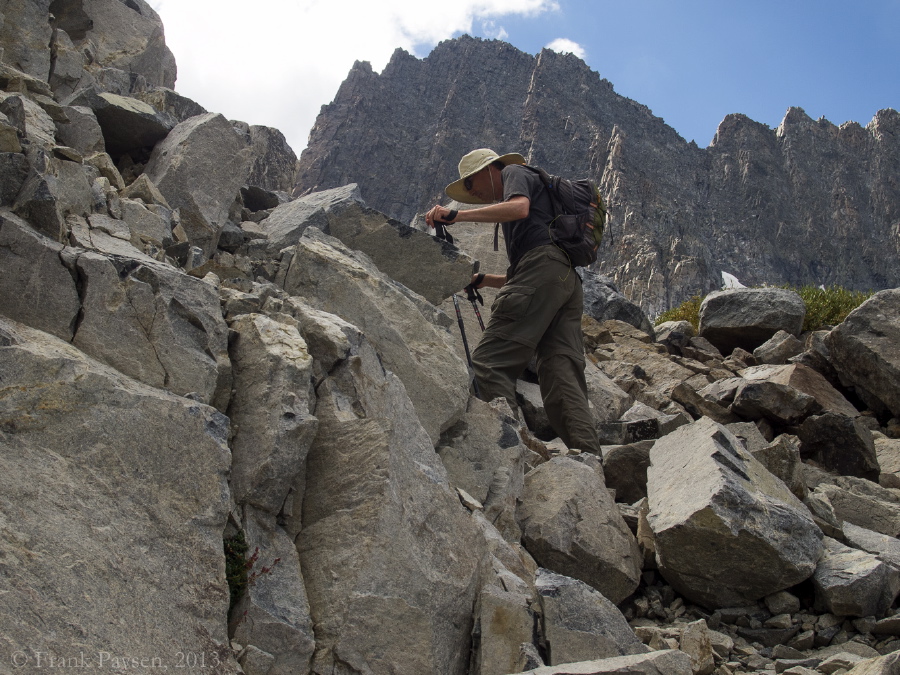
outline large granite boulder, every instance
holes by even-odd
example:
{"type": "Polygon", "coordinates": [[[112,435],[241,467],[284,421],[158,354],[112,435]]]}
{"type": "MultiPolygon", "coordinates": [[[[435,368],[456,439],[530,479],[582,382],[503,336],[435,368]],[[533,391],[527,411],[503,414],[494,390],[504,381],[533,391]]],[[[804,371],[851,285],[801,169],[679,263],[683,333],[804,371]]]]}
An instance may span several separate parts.
{"type": "Polygon", "coordinates": [[[261,314],[240,315],[229,323],[232,336],[229,349],[233,370],[233,394],[228,409],[228,415],[236,427],[232,442],[233,464],[231,484],[234,498],[238,504],[250,504],[274,517],[280,512],[303,465],[317,428],[313,387],[312,359],[297,327],[289,321],[277,322],[261,314]]]}
{"type": "Polygon", "coordinates": [[[818,563],[813,579],[816,592],[816,599],[821,608],[839,616],[865,617],[870,616],[882,617],[887,612],[900,591],[900,571],[879,560],[875,555],[848,547],[830,538],[825,538],[825,551],[818,563]]]}
{"type": "Polygon", "coordinates": [[[610,278],[585,269],[582,273],[584,296],[584,313],[601,322],[608,320],[618,320],[629,324],[645,332],[650,335],[654,335],[654,327],[640,307],[625,297],[610,278]]]}
{"type": "Polygon", "coordinates": [[[21,655],[23,672],[37,672],[38,652],[62,659],[91,659],[91,668],[113,668],[112,657],[143,659],[174,668],[181,653],[203,654],[224,673],[238,673],[229,645],[225,622],[228,602],[222,539],[228,508],[228,419],[209,406],[143,385],[88,357],[66,342],[0,317],[0,421],[0,517],[4,523],[0,556],[16,573],[0,575],[0,626],[0,652],[21,655]]]}
{"type": "Polygon", "coordinates": [[[145,170],[150,181],[157,186],[171,207],[180,209],[181,223],[191,243],[210,255],[215,251],[220,233],[228,219],[230,208],[245,181],[250,165],[249,151],[243,139],[222,115],[209,113],[190,118],[176,126],[163,141],[155,147],[145,170]]]}
{"type": "Polygon", "coordinates": [[[380,271],[364,256],[354,253],[335,239],[325,235],[315,228],[309,228],[297,245],[284,279],[284,289],[292,295],[302,296],[313,307],[335,314],[359,328],[376,348],[386,368],[396,374],[406,387],[419,419],[435,444],[442,433],[462,415],[468,400],[469,377],[465,362],[455,352],[449,331],[436,325],[423,313],[424,307],[380,271]]]}
{"type": "Polygon", "coordinates": [[[103,133],[105,150],[116,159],[127,153],[135,153],[149,150],[166,137],[176,124],[176,120],[167,114],[162,114],[146,102],[130,97],[89,88],[79,92],[67,100],[68,106],[85,107],[92,110],[103,133]]]}
{"type": "Polygon", "coordinates": [[[858,417],[851,417],[832,413],[810,416],[801,424],[797,432],[801,442],[801,456],[805,459],[811,459],[826,468],[844,475],[855,476],[878,482],[880,470],[872,433],[858,417]]]}
{"type": "Polygon", "coordinates": [[[546,651],[550,656],[548,666],[634,654],[642,654],[649,651],[635,634],[617,607],[608,599],[594,588],[581,581],[540,568],[534,582],[540,599],[542,634],[546,651]]]}
{"type": "Polygon", "coordinates": [[[81,312],[75,331],[73,343],[89,355],[144,383],[182,395],[190,394],[222,411],[226,409],[231,392],[231,365],[228,353],[228,329],[222,317],[216,288],[166,265],[147,258],[138,259],[117,255],[108,255],[67,248],[64,257],[81,290],[81,312]]]}
{"type": "Polygon", "coordinates": [[[362,197],[356,184],[351,184],[340,187],[311,193],[277,206],[259,225],[267,240],[267,249],[270,254],[275,254],[286,247],[295,245],[308,227],[315,227],[327,233],[328,229],[328,221],[327,214],[332,211],[339,213],[354,203],[363,204],[362,197]]]}
{"type": "Polygon", "coordinates": [[[792,586],[810,577],[822,550],[821,533],[807,510],[782,482],[767,471],[727,429],[705,417],[656,441],[651,451],[651,466],[648,471],[649,524],[655,536],[657,562],[661,573],[672,586],[686,597],[709,608],[739,606],[792,586]]]}
{"type": "Polygon", "coordinates": [[[699,335],[707,339],[724,354],[730,354],[736,346],[751,352],[782,330],[795,336],[800,335],[806,311],[804,302],[796,292],[777,288],[741,288],[715,292],[708,295],[701,304],[700,313],[699,335]]]}
{"type": "Polygon", "coordinates": [[[524,483],[524,469],[527,450],[518,432],[519,424],[504,398],[488,403],[472,397],[469,401],[465,416],[445,433],[437,450],[452,486],[463,490],[484,505],[485,518],[509,540],[517,542],[521,539],[521,531],[516,521],[517,504],[521,500],[524,483]]]}
{"type": "Polygon", "coordinates": [[[691,659],[687,653],[672,649],[664,649],[641,654],[622,656],[596,660],[572,663],[556,666],[541,667],[531,670],[523,671],[521,675],[693,675],[691,659]]]}
{"type": "Polygon", "coordinates": [[[486,552],[483,538],[452,488],[428,435],[418,421],[408,393],[399,378],[386,370],[372,346],[364,338],[351,356],[338,363],[317,389],[319,430],[307,458],[301,530],[296,538],[317,639],[312,672],[425,673],[452,675],[466,671],[471,649],[472,612],[476,597],[480,562],[486,552]]]}
{"type": "Polygon", "coordinates": [[[556,457],[526,474],[524,492],[518,514],[525,547],[542,567],[582,581],[599,591],[612,602],[618,603],[633,593],[639,583],[641,558],[636,540],[626,525],[604,483],[602,469],[565,457],[556,457]]]}
{"type": "Polygon", "coordinates": [[[21,219],[11,213],[0,213],[0,267],[4,271],[0,276],[0,314],[68,341],[72,339],[81,305],[77,288],[74,279],[59,257],[64,246],[36,232],[21,219]]]}
{"type": "Polygon", "coordinates": [[[900,417],[900,288],[878,292],[855,310],[824,339],[833,363],[843,384],[850,387],[871,407],[880,412],[889,412],[896,417],[900,417]]]}

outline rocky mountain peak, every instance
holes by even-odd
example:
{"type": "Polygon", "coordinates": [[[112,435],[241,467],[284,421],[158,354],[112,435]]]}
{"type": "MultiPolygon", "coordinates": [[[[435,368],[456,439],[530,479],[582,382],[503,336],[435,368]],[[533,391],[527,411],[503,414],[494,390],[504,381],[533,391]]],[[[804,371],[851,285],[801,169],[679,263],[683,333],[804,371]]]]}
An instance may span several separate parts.
{"type": "Polygon", "coordinates": [[[900,252],[900,240],[893,231],[900,194],[895,180],[898,143],[896,110],[878,111],[867,127],[813,120],[800,108],[789,108],[777,131],[737,113],[723,119],[708,149],[688,143],[645,106],[616,94],[612,86],[574,55],[545,50],[533,57],[499,41],[464,37],[442,42],[424,60],[397,52],[384,72],[361,81],[351,74],[332,105],[324,107],[300,160],[297,191],[322,189],[356,181],[368,203],[406,223],[443,198],[442,187],[454,178],[456,161],[473,147],[491,147],[500,152],[517,151],[552,173],[595,179],[610,207],[610,235],[596,265],[647,311],[654,314],[694,295],[718,288],[724,271],[749,284],[838,285],[863,290],[886,288],[900,283],[900,270],[891,262],[900,252]]]}

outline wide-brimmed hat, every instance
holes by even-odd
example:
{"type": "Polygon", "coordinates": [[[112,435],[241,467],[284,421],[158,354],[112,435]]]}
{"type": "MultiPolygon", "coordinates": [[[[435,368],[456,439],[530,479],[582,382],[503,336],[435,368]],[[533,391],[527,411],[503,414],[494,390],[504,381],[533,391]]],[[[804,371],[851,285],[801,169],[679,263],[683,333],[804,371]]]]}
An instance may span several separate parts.
{"type": "Polygon", "coordinates": [[[517,153],[509,153],[499,157],[492,149],[483,148],[471,151],[461,159],[458,166],[460,178],[446,187],[445,192],[449,197],[459,202],[469,204],[484,204],[491,203],[479,199],[471,195],[465,188],[463,183],[465,179],[477,173],[495,161],[501,161],[504,165],[515,164],[526,164],[525,158],[517,153]]]}

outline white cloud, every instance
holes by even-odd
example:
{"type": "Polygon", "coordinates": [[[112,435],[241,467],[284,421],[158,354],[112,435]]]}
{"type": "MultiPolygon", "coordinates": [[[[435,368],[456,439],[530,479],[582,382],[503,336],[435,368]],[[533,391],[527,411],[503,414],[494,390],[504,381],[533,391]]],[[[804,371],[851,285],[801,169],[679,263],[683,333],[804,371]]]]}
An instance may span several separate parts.
{"type": "Polygon", "coordinates": [[[583,46],[569,39],[563,38],[557,38],[545,46],[547,48],[560,53],[571,53],[584,60],[586,56],[586,51],[583,46]]]}
{"type": "Polygon", "coordinates": [[[221,112],[230,118],[280,128],[298,155],[306,144],[307,136],[322,105],[330,102],[355,61],[367,61],[380,73],[397,47],[424,57],[436,43],[463,32],[472,33],[474,23],[484,29],[482,34],[505,39],[509,34],[496,22],[506,15],[534,16],[559,9],[557,0],[462,0],[425,3],[417,0],[255,0],[252,4],[239,0],[149,0],[164,22],[167,43],[175,55],[179,72],[176,90],[214,112],[221,112]]]}

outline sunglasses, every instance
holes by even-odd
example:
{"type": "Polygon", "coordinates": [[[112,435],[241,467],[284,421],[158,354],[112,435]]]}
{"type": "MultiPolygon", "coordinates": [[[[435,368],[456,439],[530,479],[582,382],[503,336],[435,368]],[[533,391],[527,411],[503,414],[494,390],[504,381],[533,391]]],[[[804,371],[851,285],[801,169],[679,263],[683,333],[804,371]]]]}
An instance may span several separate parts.
{"type": "Polygon", "coordinates": [[[466,177],[463,182],[464,189],[467,191],[471,191],[473,184],[472,177],[470,176],[471,177],[466,177]]]}

